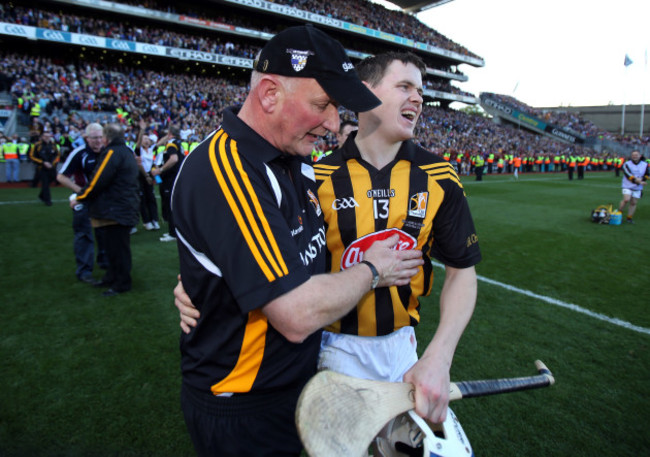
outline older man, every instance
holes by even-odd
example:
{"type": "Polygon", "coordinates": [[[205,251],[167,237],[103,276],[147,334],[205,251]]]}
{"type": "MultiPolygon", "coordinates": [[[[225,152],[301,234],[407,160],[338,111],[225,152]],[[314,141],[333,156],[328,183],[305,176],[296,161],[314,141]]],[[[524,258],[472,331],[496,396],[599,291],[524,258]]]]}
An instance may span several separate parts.
{"type": "Polygon", "coordinates": [[[182,404],[185,420],[197,453],[202,456],[299,456],[301,447],[294,424],[295,405],[302,387],[315,372],[321,328],[346,314],[372,287],[406,284],[422,263],[420,251],[396,251],[397,236],[375,243],[365,254],[363,263],[336,274],[323,274],[325,267],[325,233],[313,168],[306,159],[321,136],[339,130],[338,103],[359,113],[376,107],[380,102],[359,80],[341,45],[311,25],[286,29],[267,42],[255,64],[248,95],[240,111],[226,110],[221,128],[206,139],[185,159],[173,190],[172,207],[176,224],[181,274],[189,296],[201,313],[197,327],[180,337],[183,375],[182,404]]]}
{"type": "MultiPolygon", "coordinates": [[[[75,148],[67,157],[57,176],[57,181],[77,194],[89,183],[96,166],[99,155],[103,146],[102,126],[97,123],[91,123],[86,127],[84,136],[85,145],[75,148]]],[[[73,247],[77,266],[75,273],[78,279],[94,285],[95,281],[92,276],[95,254],[94,239],[97,238],[97,262],[101,267],[106,268],[107,264],[105,249],[102,237],[96,233],[94,238],[87,205],[80,203],[73,208],[73,224],[74,240],[73,247]]]]}
{"type": "Polygon", "coordinates": [[[103,129],[104,147],[98,160],[98,164],[89,183],[78,192],[75,198],[71,198],[70,205],[73,209],[79,203],[89,204],[89,211],[92,226],[96,228],[96,232],[104,239],[108,261],[108,267],[104,276],[98,285],[109,287],[102,295],[109,297],[131,290],[131,274],[132,262],[130,246],[130,231],[139,221],[138,168],[133,151],[125,144],[123,127],[118,124],[108,124],[103,129]]]}

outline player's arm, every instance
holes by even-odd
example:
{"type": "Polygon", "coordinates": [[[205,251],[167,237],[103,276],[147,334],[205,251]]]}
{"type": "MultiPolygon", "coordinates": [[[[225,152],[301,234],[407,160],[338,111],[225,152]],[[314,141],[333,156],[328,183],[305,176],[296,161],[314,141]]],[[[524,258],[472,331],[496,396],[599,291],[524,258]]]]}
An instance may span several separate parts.
{"type": "Polygon", "coordinates": [[[69,175],[71,174],[70,170],[76,169],[79,165],[77,158],[78,148],[71,152],[67,159],[59,171],[56,177],[57,181],[64,186],[70,189],[75,193],[79,193],[81,191],[82,187],[77,184],[71,179],[69,175]]]}
{"type": "Polygon", "coordinates": [[[404,381],[412,383],[415,387],[416,412],[421,416],[426,418],[435,423],[440,423],[445,419],[449,400],[450,368],[457,345],[474,311],[477,293],[477,279],[474,267],[464,268],[454,268],[447,266],[445,279],[440,298],[440,321],[433,338],[419,360],[404,376],[404,381]]]}
{"type": "MultiPolygon", "coordinates": [[[[308,281],[264,306],[263,311],[273,326],[290,341],[298,343],[302,341],[315,331],[341,318],[354,308],[364,295],[371,290],[373,275],[370,268],[365,264],[358,264],[343,271],[312,276],[308,281]]],[[[385,240],[375,242],[364,255],[364,259],[372,263],[378,271],[380,279],[377,287],[408,284],[423,263],[421,250],[398,251],[393,249],[400,238],[396,235],[385,240]]]]}
{"type": "Polygon", "coordinates": [[[74,181],[64,174],[60,173],[58,173],[56,178],[59,183],[64,186],[72,190],[73,192],[78,193],[80,192],[82,188],[74,182],[74,181]]]}
{"type": "MultiPolygon", "coordinates": [[[[296,342],[301,341],[315,331],[339,319],[350,311],[370,289],[373,276],[369,267],[364,264],[360,264],[338,273],[316,275],[296,288],[275,299],[263,307],[263,311],[273,326],[289,340],[296,342]]],[[[363,257],[375,266],[380,276],[378,287],[385,287],[393,285],[407,285],[423,263],[421,250],[400,251],[392,249],[399,239],[396,235],[385,240],[376,242],[363,257]]],[[[174,290],[175,305],[179,311],[181,320],[180,325],[185,334],[197,325],[200,313],[192,304],[182,285],[180,278],[174,290]]]]}
{"type": "Polygon", "coordinates": [[[43,161],[40,156],[37,152],[37,147],[36,143],[35,143],[31,145],[28,156],[31,161],[39,165],[40,165],[44,162],[43,161]]]}

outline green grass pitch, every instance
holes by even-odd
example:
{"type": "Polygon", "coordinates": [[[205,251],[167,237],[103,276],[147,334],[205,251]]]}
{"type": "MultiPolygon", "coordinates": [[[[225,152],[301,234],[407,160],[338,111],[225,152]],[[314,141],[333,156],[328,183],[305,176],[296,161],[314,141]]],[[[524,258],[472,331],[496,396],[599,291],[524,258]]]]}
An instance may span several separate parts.
{"type": "MultiPolygon", "coordinates": [[[[619,204],[621,180],[608,171],[569,182],[565,174],[522,175],[516,182],[511,175],[490,175],[482,182],[463,176],[484,259],[476,268],[480,277],[477,309],[459,345],[451,372],[454,381],[534,375],[534,359],[542,359],[555,374],[556,384],[550,388],[460,401],[452,404],[478,456],[650,456],[650,397],[646,390],[650,384],[650,291],[650,199],[640,199],[635,225],[607,226],[591,223],[590,210],[601,204],[619,204]]],[[[117,297],[103,298],[99,290],[75,280],[72,247],[71,216],[65,188],[53,188],[54,206],[47,208],[37,200],[38,189],[0,189],[0,281],[2,328],[0,335],[0,456],[190,456],[194,454],[180,413],[179,326],[172,295],[177,271],[176,245],[157,241],[162,233],[140,230],[132,238],[134,291],[117,297]]],[[[437,324],[439,292],[445,271],[437,267],[433,294],[422,302],[422,322],[416,330],[421,351],[430,339],[437,324]]]]}

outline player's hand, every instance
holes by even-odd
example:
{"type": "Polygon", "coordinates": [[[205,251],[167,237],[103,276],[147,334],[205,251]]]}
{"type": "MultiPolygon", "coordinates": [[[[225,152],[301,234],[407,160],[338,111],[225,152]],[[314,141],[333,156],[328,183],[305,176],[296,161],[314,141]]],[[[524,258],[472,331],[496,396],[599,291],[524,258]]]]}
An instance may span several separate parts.
{"type": "Polygon", "coordinates": [[[449,370],[444,364],[436,362],[432,357],[428,358],[423,357],[405,374],[403,380],[414,385],[415,389],[415,410],[418,415],[434,423],[442,423],[446,418],[449,401],[450,379],[449,370]]]}
{"type": "Polygon", "coordinates": [[[197,326],[197,321],[200,316],[200,312],[193,305],[190,298],[185,291],[181,281],[181,276],[178,274],[178,283],[174,290],[174,298],[175,296],[174,304],[180,312],[180,326],[184,333],[189,334],[192,329],[197,326]]]}
{"type": "Polygon", "coordinates": [[[395,249],[399,240],[399,235],[394,235],[384,240],[375,241],[369,249],[364,254],[364,259],[372,263],[377,269],[380,276],[378,287],[387,287],[395,285],[399,286],[408,284],[413,277],[424,263],[421,250],[399,250],[395,249]]]}

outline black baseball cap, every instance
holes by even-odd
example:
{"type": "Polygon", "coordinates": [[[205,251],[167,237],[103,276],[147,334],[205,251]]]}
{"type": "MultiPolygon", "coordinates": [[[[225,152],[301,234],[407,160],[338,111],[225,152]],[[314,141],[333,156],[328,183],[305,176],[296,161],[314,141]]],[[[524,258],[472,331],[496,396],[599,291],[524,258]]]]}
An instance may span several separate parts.
{"type": "Polygon", "coordinates": [[[345,107],[355,112],[363,112],[368,111],[380,105],[381,101],[361,82],[353,66],[340,43],[308,23],[304,26],[290,27],[277,34],[263,47],[258,58],[253,65],[253,69],[259,72],[291,77],[314,78],[329,96],[345,107]]]}

